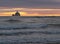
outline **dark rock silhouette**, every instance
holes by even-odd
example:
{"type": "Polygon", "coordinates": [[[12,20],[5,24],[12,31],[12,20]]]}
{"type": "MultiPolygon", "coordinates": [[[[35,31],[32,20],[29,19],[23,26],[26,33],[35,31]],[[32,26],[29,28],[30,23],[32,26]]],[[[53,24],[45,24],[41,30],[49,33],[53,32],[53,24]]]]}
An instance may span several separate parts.
{"type": "Polygon", "coordinates": [[[14,14],[11,15],[14,16],[14,14]]]}
{"type": "Polygon", "coordinates": [[[20,16],[20,13],[18,11],[14,14],[11,15],[13,16],[20,16]]]}

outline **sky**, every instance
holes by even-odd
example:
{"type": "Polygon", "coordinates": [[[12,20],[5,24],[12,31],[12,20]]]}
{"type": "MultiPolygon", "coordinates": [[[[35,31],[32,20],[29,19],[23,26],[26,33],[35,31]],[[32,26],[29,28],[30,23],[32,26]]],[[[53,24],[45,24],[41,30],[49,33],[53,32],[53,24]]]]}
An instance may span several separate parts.
{"type": "Polygon", "coordinates": [[[23,16],[60,16],[60,0],[0,0],[0,16],[10,16],[16,12],[17,11],[19,11],[22,17],[23,16]]]}

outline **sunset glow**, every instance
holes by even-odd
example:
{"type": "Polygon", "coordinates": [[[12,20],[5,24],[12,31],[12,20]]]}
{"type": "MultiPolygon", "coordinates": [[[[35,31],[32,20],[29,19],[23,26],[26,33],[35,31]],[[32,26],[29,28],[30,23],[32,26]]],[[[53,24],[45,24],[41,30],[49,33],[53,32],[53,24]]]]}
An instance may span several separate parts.
{"type": "Polygon", "coordinates": [[[12,16],[13,13],[14,15],[16,11],[19,11],[22,17],[23,16],[60,16],[60,9],[43,9],[31,8],[0,8],[0,16],[12,16]]]}

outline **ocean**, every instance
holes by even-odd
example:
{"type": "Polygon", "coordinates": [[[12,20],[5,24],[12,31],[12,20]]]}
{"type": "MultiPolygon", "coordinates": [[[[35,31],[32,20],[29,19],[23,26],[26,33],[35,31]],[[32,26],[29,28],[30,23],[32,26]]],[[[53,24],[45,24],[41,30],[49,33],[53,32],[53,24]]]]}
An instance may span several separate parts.
{"type": "Polygon", "coordinates": [[[25,16],[26,17],[19,16],[21,17],[17,16],[1,16],[0,19],[0,44],[60,44],[60,17],[39,17],[37,16],[33,17],[29,16],[31,17],[25,16]]]}

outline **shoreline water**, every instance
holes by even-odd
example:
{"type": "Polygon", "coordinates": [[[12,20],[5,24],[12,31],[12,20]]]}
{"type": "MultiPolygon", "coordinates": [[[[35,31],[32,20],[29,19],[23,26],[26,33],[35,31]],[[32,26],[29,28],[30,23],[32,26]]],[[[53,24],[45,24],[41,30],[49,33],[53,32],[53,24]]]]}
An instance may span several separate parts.
{"type": "Polygon", "coordinates": [[[3,16],[5,17],[0,17],[0,43],[3,44],[21,44],[19,43],[24,44],[60,44],[60,17],[51,17],[53,18],[49,17],[48,18],[46,17],[47,18],[43,17],[42,18],[40,17],[36,18],[38,17],[24,17],[16,16],[18,17],[14,16],[10,17],[11,16],[6,17],[8,16],[3,16]],[[11,22],[10,19],[13,19],[11,22]],[[17,21],[18,20],[20,21],[17,21]],[[16,21],[16,22],[15,23],[15,21],[16,21]]]}

